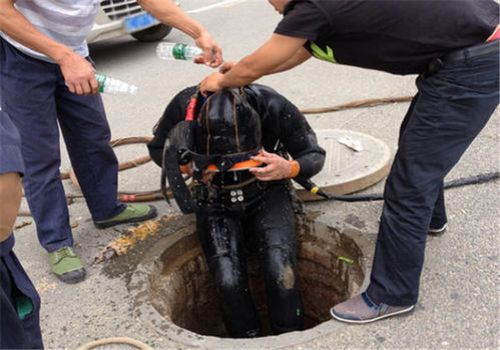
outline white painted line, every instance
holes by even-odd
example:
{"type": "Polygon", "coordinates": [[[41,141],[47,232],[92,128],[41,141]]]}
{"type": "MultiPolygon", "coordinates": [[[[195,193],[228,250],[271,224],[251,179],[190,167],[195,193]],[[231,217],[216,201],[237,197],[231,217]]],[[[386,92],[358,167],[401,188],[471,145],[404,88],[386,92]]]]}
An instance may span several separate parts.
{"type": "Polygon", "coordinates": [[[224,0],[226,1],[221,1],[221,2],[210,5],[196,9],[187,11],[186,12],[190,14],[204,12],[209,10],[227,5],[238,2],[247,1],[245,0],[224,0]]]}

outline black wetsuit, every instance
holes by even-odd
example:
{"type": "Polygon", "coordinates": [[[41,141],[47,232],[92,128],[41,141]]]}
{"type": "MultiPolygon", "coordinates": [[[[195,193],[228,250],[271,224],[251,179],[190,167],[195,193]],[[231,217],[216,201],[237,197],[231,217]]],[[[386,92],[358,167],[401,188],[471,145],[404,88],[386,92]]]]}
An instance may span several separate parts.
{"type": "MultiPolygon", "coordinates": [[[[261,273],[265,282],[271,330],[274,335],[303,328],[303,305],[298,283],[296,264],[296,241],[294,213],[292,207],[291,186],[288,180],[261,182],[247,171],[217,173],[210,185],[200,184],[192,191],[199,206],[197,213],[197,229],[207,262],[221,297],[223,316],[228,333],[233,338],[260,336],[260,322],[248,285],[246,256],[247,248],[258,253],[261,273]]],[[[326,153],[317,143],[316,136],[302,115],[294,105],[271,88],[255,84],[243,89],[248,101],[261,117],[262,127],[262,145],[267,151],[283,154],[288,153],[301,164],[298,178],[308,178],[321,171],[326,153]]],[[[176,124],[184,119],[189,99],[196,91],[196,86],[181,91],[167,107],[155,131],[155,137],[148,147],[155,162],[161,165],[161,152],[166,135],[176,124]]]]}

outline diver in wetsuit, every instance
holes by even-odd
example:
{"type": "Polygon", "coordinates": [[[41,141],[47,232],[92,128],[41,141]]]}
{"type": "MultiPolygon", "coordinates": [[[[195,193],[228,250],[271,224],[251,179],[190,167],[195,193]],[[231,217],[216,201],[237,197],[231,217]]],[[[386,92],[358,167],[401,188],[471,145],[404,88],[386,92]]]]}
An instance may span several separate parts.
{"type": "Polygon", "coordinates": [[[256,84],[238,89],[226,89],[206,99],[197,92],[197,87],[190,87],[180,92],[168,105],[154,132],[155,136],[148,146],[153,160],[164,169],[164,173],[182,212],[196,212],[197,230],[209,268],[221,297],[223,318],[229,335],[235,338],[256,337],[262,335],[258,314],[249,290],[247,271],[246,252],[249,247],[258,253],[260,268],[265,284],[271,331],[276,334],[303,329],[303,304],[297,275],[295,217],[292,205],[292,188],[289,179],[305,180],[322,170],[326,152],[317,144],[316,136],[304,117],[294,105],[271,88],[256,84]],[[193,176],[193,186],[189,189],[185,186],[178,165],[193,176]]]}

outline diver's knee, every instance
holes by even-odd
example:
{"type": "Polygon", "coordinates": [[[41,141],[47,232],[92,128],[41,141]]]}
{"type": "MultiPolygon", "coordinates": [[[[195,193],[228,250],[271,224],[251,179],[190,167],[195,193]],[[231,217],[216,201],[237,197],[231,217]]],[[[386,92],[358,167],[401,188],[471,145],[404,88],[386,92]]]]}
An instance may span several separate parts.
{"type": "Polygon", "coordinates": [[[268,251],[267,263],[264,268],[266,277],[267,280],[273,282],[272,285],[278,286],[279,288],[289,290],[295,288],[297,278],[295,264],[295,259],[293,254],[291,254],[290,249],[283,247],[274,247],[268,251]]]}
{"type": "Polygon", "coordinates": [[[218,288],[222,294],[233,293],[241,289],[243,284],[238,271],[232,270],[234,271],[220,271],[217,275],[215,279],[216,284],[218,288]]]}

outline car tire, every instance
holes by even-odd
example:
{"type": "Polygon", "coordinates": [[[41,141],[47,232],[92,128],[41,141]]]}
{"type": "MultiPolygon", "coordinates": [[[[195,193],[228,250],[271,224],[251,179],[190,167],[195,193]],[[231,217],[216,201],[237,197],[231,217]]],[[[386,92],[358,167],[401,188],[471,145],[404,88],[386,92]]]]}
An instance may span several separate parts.
{"type": "Polygon", "coordinates": [[[159,41],[169,34],[173,28],[163,24],[159,24],[154,26],[137,32],[131,33],[131,37],[132,36],[139,41],[144,42],[152,42],[159,41]]]}

